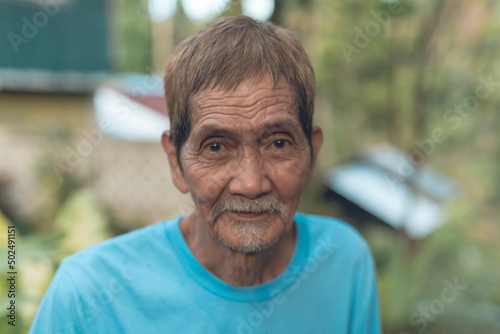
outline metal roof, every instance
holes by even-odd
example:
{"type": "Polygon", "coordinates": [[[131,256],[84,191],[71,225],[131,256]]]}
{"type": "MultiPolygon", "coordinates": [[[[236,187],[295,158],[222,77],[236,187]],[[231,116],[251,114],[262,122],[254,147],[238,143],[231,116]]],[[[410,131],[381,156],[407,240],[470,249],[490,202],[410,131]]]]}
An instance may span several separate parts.
{"type": "Polygon", "coordinates": [[[102,132],[111,137],[133,141],[150,141],[159,142],[163,131],[170,129],[170,124],[166,110],[165,101],[163,94],[163,82],[160,76],[129,74],[119,74],[112,77],[96,90],[94,97],[95,119],[102,132]]]}
{"type": "Polygon", "coordinates": [[[107,17],[108,11],[108,1],[98,0],[32,1],[21,0],[9,1],[1,0],[0,5],[0,64],[0,90],[5,90],[26,92],[85,93],[92,92],[103,78],[111,69],[111,53],[108,41],[109,21],[107,17]]]}
{"type": "Polygon", "coordinates": [[[376,146],[370,148],[354,159],[333,168],[326,174],[325,183],[328,188],[396,229],[405,231],[409,236],[417,239],[425,237],[444,223],[446,218],[444,207],[445,203],[457,195],[458,189],[457,183],[447,176],[428,166],[415,167],[412,163],[407,154],[393,147],[387,146],[376,146]]]}

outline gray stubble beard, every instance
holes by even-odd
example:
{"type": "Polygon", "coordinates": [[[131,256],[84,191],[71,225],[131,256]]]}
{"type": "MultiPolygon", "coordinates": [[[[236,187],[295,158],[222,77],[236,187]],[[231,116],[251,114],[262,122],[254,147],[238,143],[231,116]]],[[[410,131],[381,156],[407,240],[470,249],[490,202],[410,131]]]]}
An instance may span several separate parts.
{"type": "MultiPolygon", "coordinates": [[[[230,227],[237,230],[237,239],[241,242],[237,245],[233,244],[222,238],[218,235],[217,240],[223,245],[233,250],[248,254],[253,253],[260,252],[273,246],[285,232],[282,233],[270,243],[263,244],[263,233],[271,226],[271,222],[266,219],[262,219],[254,222],[235,220],[230,222],[230,227]]],[[[216,219],[222,214],[226,212],[241,212],[264,213],[277,213],[285,222],[287,217],[284,204],[273,197],[266,197],[250,200],[236,197],[236,198],[221,200],[215,203],[208,221],[209,224],[213,225],[216,219]]]]}

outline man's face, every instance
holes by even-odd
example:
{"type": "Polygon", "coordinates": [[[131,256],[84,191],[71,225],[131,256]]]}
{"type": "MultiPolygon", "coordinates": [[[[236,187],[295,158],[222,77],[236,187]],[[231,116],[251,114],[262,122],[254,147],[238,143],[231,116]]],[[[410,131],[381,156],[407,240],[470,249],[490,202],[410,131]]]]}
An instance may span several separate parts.
{"type": "MultiPolygon", "coordinates": [[[[273,91],[271,77],[265,77],[257,84],[250,80],[244,81],[231,93],[215,90],[205,90],[195,95],[192,101],[192,125],[191,132],[181,151],[181,162],[184,172],[176,184],[180,182],[191,192],[199,217],[210,236],[230,248],[249,253],[259,251],[269,247],[293,227],[293,217],[301,196],[312,176],[313,163],[308,142],[302,130],[293,96],[286,80],[281,80],[273,91]]],[[[313,135],[313,147],[319,147],[316,142],[318,136],[313,135]]]]}

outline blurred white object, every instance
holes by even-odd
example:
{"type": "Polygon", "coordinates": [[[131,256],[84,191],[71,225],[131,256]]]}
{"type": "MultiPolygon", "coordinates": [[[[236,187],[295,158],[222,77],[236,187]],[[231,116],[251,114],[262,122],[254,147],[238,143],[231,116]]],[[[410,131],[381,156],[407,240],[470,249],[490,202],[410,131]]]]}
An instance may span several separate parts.
{"type": "Polygon", "coordinates": [[[459,188],[456,182],[447,176],[428,166],[424,165],[418,168],[412,165],[408,159],[408,155],[398,149],[388,146],[375,146],[365,151],[357,158],[333,168],[326,175],[325,184],[332,191],[395,229],[405,231],[407,235],[414,239],[424,238],[444,223],[446,218],[444,207],[447,201],[456,196],[459,188]]]}
{"type": "Polygon", "coordinates": [[[131,75],[129,76],[122,76],[98,88],[94,95],[94,105],[96,122],[103,133],[108,136],[133,141],[146,141],[159,142],[163,132],[169,129],[170,123],[166,111],[161,78],[143,76],[131,75]]]}

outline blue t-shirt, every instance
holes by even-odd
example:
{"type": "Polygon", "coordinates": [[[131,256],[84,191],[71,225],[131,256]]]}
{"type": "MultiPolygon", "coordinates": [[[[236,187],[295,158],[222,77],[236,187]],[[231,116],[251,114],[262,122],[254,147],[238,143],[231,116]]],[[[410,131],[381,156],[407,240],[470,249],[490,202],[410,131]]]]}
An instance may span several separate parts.
{"type": "Polygon", "coordinates": [[[63,260],[41,304],[29,333],[90,333],[94,334],[127,333],[137,334],[154,333],[343,333],[380,333],[378,302],[374,265],[368,246],[353,228],[335,219],[296,213],[297,242],[294,254],[286,270],[276,278],[264,284],[246,287],[237,287],[227,284],[202,266],[193,255],[184,239],[179,227],[180,217],[137,230],[83,250],[63,260]]]}

